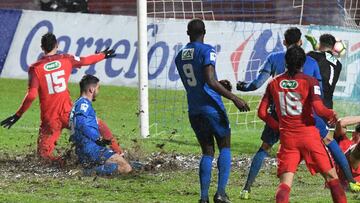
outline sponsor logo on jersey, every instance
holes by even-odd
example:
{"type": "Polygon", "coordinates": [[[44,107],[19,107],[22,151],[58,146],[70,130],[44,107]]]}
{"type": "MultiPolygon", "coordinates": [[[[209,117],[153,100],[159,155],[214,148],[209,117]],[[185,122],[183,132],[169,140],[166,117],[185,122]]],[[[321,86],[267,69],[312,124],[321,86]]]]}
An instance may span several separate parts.
{"type": "Polygon", "coordinates": [[[331,54],[326,52],[325,51],[325,55],[327,60],[328,61],[333,64],[336,65],[338,60],[331,54]]]}
{"type": "Polygon", "coordinates": [[[320,86],[316,86],[318,85],[314,86],[314,94],[321,95],[321,93],[320,86]]]}
{"type": "Polygon", "coordinates": [[[298,87],[298,82],[295,80],[283,80],[280,82],[280,86],[284,89],[294,89],[298,87]]]}
{"type": "Polygon", "coordinates": [[[216,55],[215,50],[212,50],[212,52],[210,52],[210,61],[216,61],[216,55]]]}
{"type": "Polygon", "coordinates": [[[44,69],[47,71],[51,71],[57,69],[61,67],[61,65],[60,61],[54,61],[47,63],[44,65],[44,69]]]}
{"type": "Polygon", "coordinates": [[[88,104],[84,103],[82,103],[80,107],[80,110],[84,111],[85,112],[86,112],[89,106],[88,104]]]}
{"type": "Polygon", "coordinates": [[[192,48],[190,49],[184,49],[183,48],[182,55],[181,59],[184,60],[192,60],[194,56],[194,49],[192,48]]]}

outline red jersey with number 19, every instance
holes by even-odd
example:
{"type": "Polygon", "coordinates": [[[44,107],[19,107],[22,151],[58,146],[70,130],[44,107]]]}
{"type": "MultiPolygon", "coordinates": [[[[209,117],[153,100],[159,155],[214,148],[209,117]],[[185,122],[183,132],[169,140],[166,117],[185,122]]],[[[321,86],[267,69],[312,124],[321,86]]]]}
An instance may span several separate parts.
{"type": "Polygon", "coordinates": [[[279,120],[279,129],[281,133],[296,133],[301,132],[303,133],[316,131],[313,113],[313,105],[320,107],[318,113],[323,115],[324,117],[329,118],[333,115],[333,112],[323,107],[321,100],[321,93],[319,85],[315,78],[306,75],[302,73],[299,73],[292,77],[288,73],[284,73],[275,78],[269,83],[262,101],[260,108],[265,108],[264,104],[274,102],[279,120]]]}
{"type": "Polygon", "coordinates": [[[45,56],[40,59],[29,67],[29,88],[28,93],[24,100],[22,105],[19,109],[16,114],[20,116],[30,107],[31,103],[39,92],[41,115],[41,121],[52,119],[55,119],[62,115],[71,111],[72,104],[68,87],[68,83],[73,67],[78,67],[95,63],[105,58],[103,53],[92,55],[86,57],[77,57],[67,54],[60,54],[45,56]]]}

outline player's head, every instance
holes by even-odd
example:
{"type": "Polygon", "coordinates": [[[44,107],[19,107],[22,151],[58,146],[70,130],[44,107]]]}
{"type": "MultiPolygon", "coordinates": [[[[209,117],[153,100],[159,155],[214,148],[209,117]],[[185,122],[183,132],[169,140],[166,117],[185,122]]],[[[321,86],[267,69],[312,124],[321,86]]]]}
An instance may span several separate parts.
{"type": "Polygon", "coordinates": [[[288,47],[294,44],[301,46],[302,44],[301,36],[302,34],[300,30],[296,27],[291,27],[287,29],[284,34],[284,40],[283,42],[284,46],[288,47]]]}
{"type": "Polygon", "coordinates": [[[84,75],[81,80],[79,84],[80,84],[80,92],[82,96],[86,96],[93,101],[97,100],[96,99],[96,97],[99,91],[99,79],[96,77],[92,75],[84,75]]]}
{"type": "Polygon", "coordinates": [[[206,33],[205,26],[204,22],[201,19],[195,18],[188,23],[187,28],[187,34],[189,35],[190,39],[191,42],[200,40],[202,41],[205,34],[206,33]]]}
{"type": "Polygon", "coordinates": [[[299,46],[295,45],[291,45],[287,50],[285,56],[285,60],[288,74],[293,77],[296,73],[301,72],[301,71],[306,59],[306,56],[304,50],[299,46]]]}
{"type": "Polygon", "coordinates": [[[325,34],[321,35],[319,39],[320,43],[319,48],[320,51],[331,51],[333,48],[336,42],[336,40],[334,36],[330,34],[325,34]]]}
{"type": "Polygon", "coordinates": [[[58,47],[56,46],[58,46],[56,37],[53,33],[49,32],[45,34],[44,34],[41,39],[41,47],[45,54],[49,53],[50,52],[56,48],[58,47]]]}

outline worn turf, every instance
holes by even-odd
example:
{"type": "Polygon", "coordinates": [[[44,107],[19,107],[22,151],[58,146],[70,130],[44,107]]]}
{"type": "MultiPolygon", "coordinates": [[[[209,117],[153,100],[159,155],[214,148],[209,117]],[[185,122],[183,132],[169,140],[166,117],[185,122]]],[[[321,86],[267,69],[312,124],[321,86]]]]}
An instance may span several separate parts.
{"type": "MultiPolygon", "coordinates": [[[[110,127],[131,159],[149,163],[149,159],[154,160],[149,168],[128,176],[120,176],[112,178],[88,177],[83,177],[79,168],[75,165],[70,165],[65,169],[60,170],[55,167],[44,166],[36,159],[35,155],[38,128],[39,124],[39,105],[37,100],[18,122],[9,130],[0,128],[0,202],[197,202],[199,186],[196,166],[181,165],[177,162],[173,165],[163,165],[168,161],[180,154],[185,162],[196,164],[196,159],[200,154],[200,150],[190,127],[183,107],[184,103],[183,93],[174,91],[150,91],[150,100],[151,122],[154,123],[154,117],[162,121],[159,125],[151,127],[151,134],[149,138],[145,139],[140,138],[138,127],[138,93],[136,88],[108,86],[102,86],[97,100],[94,104],[98,117],[102,118],[110,127]],[[160,112],[160,109],[166,109],[165,104],[172,104],[173,110],[160,112]],[[179,99],[168,100],[177,95],[179,99]],[[167,112],[174,112],[171,116],[167,112]]],[[[233,132],[232,139],[232,148],[234,160],[234,165],[230,179],[228,190],[229,195],[234,202],[241,202],[238,195],[245,180],[251,155],[256,152],[260,144],[261,123],[247,128],[242,125],[234,124],[243,122],[244,117],[233,113],[230,117],[233,132]],[[239,160],[248,160],[241,164],[239,160]]],[[[296,177],[295,184],[291,193],[291,202],[331,202],[329,191],[325,189],[321,176],[311,177],[302,164],[296,177]]],[[[0,120],[14,113],[20,104],[26,91],[27,82],[23,80],[6,79],[0,78],[0,120]]],[[[265,202],[274,201],[274,195],[278,181],[276,177],[276,166],[272,162],[268,162],[262,170],[254,185],[251,196],[252,200],[243,202],[265,202]]],[[[65,129],[58,146],[61,154],[68,147],[69,133],[65,129]]],[[[217,174],[214,167],[210,193],[214,194],[216,187],[217,174]]],[[[74,100],[79,92],[77,84],[70,84],[69,89],[74,100]]],[[[348,193],[349,202],[360,202],[360,197],[355,194],[348,193]]],[[[250,120],[255,120],[254,115],[248,114],[250,120]]],[[[275,157],[275,149],[270,156],[275,157]]],[[[236,110],[232,106],[231,113],[236,110]]]]}

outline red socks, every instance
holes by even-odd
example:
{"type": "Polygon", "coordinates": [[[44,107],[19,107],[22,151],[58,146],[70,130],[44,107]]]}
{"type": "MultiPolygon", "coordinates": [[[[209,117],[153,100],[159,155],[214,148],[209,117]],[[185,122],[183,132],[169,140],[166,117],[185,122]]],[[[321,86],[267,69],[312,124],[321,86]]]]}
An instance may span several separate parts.
{"type": "Polygon", "coordinates": [[[332,180],[327,182],[328,185],[331,191],[332,198],[335,203],[346,203],[347,201],[345,193],[341,185],[339,180],[338,179],[334,179],[332,180]]]}
{"type": "Polygon", "coordinates": [[[289,201],[290,187],[287,185],[283,183],[281,183],[278,187],[276,194],[276,203],[288,203],[289,201]]]}

